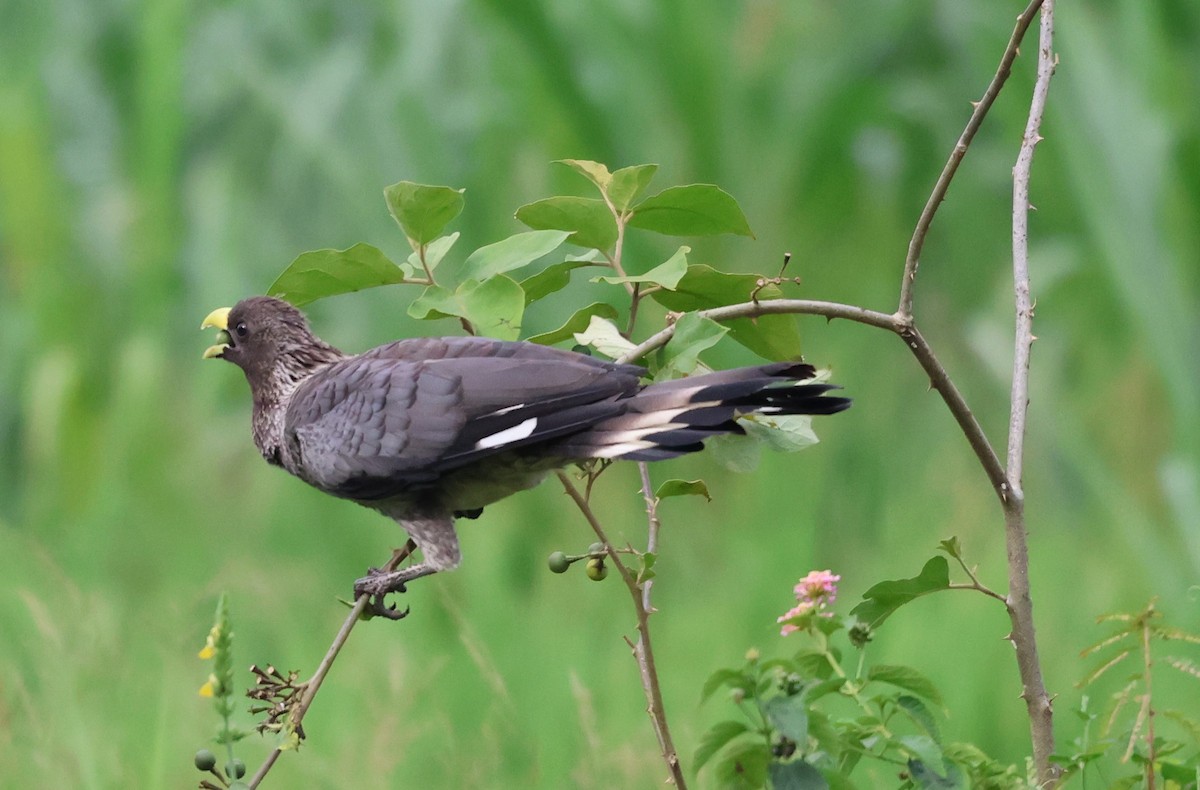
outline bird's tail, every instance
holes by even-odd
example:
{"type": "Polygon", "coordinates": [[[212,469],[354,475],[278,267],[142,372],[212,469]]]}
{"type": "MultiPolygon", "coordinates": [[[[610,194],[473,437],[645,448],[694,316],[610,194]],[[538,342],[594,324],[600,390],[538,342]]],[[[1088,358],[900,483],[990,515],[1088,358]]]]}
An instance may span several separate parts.
{"type": "Polygon", "coordinates": [[[565,457],[619,459],[646,461],[661,460],[701,450],[705,439],[722,434],[741,434],[745,431],[737,422],[738,417],[753,414],[793,415],[802,414],[820,415],[836,413],[850,407],[850,399],[826,395],[837,386],[821,383],[801,383],[815,376],[814,367],[804,363],[776,363],[723,371],[650,385],[619,403],[626,406],[622,413],[603,420],[586,431],[572,436],[557,448],[565,457]]]}

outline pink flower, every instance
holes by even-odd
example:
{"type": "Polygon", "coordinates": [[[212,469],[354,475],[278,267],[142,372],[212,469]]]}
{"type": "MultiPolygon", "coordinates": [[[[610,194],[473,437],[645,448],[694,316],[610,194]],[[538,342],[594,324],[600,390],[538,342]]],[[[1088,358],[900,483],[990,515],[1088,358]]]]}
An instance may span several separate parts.
{"type": "Polygon", "coordinates": [[[812,571],[799,581],[793,590],[798,600],[809,600],[826,604],[831,604],[835,601],[837,589],[836,584],[841,579],[840,575],[833,574],[827,569],[823,571],[812,571]]]}
{"type": "Polygon", "coordinates": [[[831,618],[833,613],[821,611],[827,606],[832,604],[836,599],[837,588],[836,583],[842,578],[828,570],[812,571],[800,580],[794,588],[797,605],[776,620],[782,624],[781,635],[785,636],[802,629],[796,621],[814,614],[831,618]]]}

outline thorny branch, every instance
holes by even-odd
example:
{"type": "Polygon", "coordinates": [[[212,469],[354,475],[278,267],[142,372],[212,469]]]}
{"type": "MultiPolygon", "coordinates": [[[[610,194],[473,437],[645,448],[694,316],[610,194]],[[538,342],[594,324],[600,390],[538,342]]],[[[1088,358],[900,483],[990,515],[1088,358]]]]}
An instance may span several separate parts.
{"type": "MultiPolygon", "coordinates": [[[[890,315],[851,305],[809,300],[752,301],[699,312],[716,321],[778,313],[808,314],[848,320],[897,333],[919,362],[958,423],[995,490],[1004,511],[1009,563],[1009,595],[991,594],[1005,603],[1013,627],[1010,636],[1016,650],[1018,667],[1030,719],[1032,748],[1039,786],[1050,786],[1059,774],[1049,760],[1054,745],[1051,699],[1045,689],[1035,635],[1028,575],[1028,549],[1020,478],[1028,388],[1029,352],[1033,306],[1030,300],[1026,251],[1029,171],[1055,62],[1052,52],[1053,0],[1032,0],[1017,22],[998,69],[954,149],[918,221],[910,246],[901,282],[899,309],[890,315]],[[913,288],[920,252],[934,216],[969,145],[1011,71],[1021,40],[1039,9],[1042,13],[1038,73],[1025,137],[1014,175],[1014,275],[1017,322],[1007,468],[1001,461],[973,413],[914,322],[912,311],[913,288]]],[[[670,325],[625,354],[619,361],[633,361],[669,342],[675,330],[670,325]]],[[[974,579],[976,590],[983,587],[974,579]]]]}
{"type": "Polygon", "coordinates": [[[1040,130],[1050,82],[1056,66],[1056,58],[1052,50],[1053,36],[1054,0],[1043,0],[1038,49],[1038,67],[1026,128],[1013,173],[1013,209],[1012,226],[1015,309],[1014,352],[1006,467],[1009,492],[1003,500],[1009,573],[1009,590],[1007,601],[1022,688],[1030,720],[1033,757],[1039,784],[1045,786],[1052,784],[1062,771],[1049,761],[1055,747],[1052,720],[1052,699],[1046,691],[1036,641],[1029,577],[1028,545],[1022,482],[1023,457],[1028,399],[1028,385],[1034,308],[1030,293],[1028,254],[1029,179],[1035,147],[1041,139],[1040,130]]]}
{"type": "MultiPolygon", "coordinates": [[[[637,662],[648,705],[648,712],[665,762],[671,775],[670,780],[681,790],[686,790],[686,782],[680,761],[669,730],[650,636],[649,617],[653,610],[649,605],[649,581],[639,582],[637,577],[621,559],[592,510],[588,501],[579,491],[566,473],[559,471],[557,476],[565,491],[573,500],[605,548],[609,559],[617,570],[629,592],[636,612],[638,637],[637,642],[629,642],[637,662]]],[[[658,519],[648,498],[647,503],[651,527],[651,547],[657,539],[658,519]]],[[[649,480],[647,475],[643,480],[643,491],[649,491],[649,480]]],[[[645,465],[641,463],[642,471],[646,473],[645,465]]]]}
{"type": "Polygon", "coordinates": [[[972,114],[939,177],[919,218],[908,248],[901,288],[897,315],[904,319],[912,319],[913,287],[924,242],[937,210],[944,199],[950,184],[976,133],[1011,73],[1011,67],[1018,53],[1020,43],[1042,4],[1043,0],[1032,0],[1019,17],[994,77],[979,102],[975,103],[972,114]]]}
{"type": "MultiPolygon", "coordinates": [[[[371,603],[371,596],[365,594],[357,597],[347,616],[313,676],[303,684],[304,690],[299,703],[290,715],[290,725],[293,730],[299,730],[302,721],[333,664],[356,624],[360,621],[371,603]]],[[[283,749],[276,747],[269,755],[249,782],[249,787],[253,790],[262,782],[282,753],[283,749]]],[[[404,547],[395,551],[392,557],[384,566],[383,571],[393,571],[416,550],[416,544],[410,539],[404,547]]]]}

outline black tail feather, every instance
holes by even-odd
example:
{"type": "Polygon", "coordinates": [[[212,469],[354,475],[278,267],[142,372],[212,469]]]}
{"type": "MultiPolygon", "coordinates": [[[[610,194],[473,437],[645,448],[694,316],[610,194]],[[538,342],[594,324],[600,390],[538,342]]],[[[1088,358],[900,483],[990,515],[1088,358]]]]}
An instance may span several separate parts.
{"type": "Polygon", "coordinates": [[[703,449],[703,441],[716,435],[745,433],[736,418],[754,414],[773,415],[830,415],[850,407],[850,399],[826,394],[840,388],[828,383],[799,383],[815,376],[814,367],[804,363],[775,363],[767,365],[723,371],[651,385],[616,403],[625,406],[624,413],[602,420],[586,431],[573,435],[556,448],[568,458],[616,458],[642,461],[663,460],[703,449]]]}

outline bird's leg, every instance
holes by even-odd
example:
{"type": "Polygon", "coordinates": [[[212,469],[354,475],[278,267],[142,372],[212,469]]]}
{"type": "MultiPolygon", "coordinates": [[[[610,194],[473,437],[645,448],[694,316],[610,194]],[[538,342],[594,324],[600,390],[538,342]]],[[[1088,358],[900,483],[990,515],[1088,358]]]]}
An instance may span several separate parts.
{"type": "Polygon", "coordinates": [[[391,572],[372,568],[368,570],[368,575],[355,581],[354,592],[356,597],[365,594],[371,596],[373,613],[393,619],[401,619],[407,612],[400,613],[393,607],[384,606],[384,597],[391,592],[404,592],[407,582],[442,571],[456,568],[462,559],[451,516],[407,518],[401,523],[422,552],[424,561],[391,572]]]}

